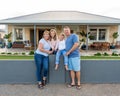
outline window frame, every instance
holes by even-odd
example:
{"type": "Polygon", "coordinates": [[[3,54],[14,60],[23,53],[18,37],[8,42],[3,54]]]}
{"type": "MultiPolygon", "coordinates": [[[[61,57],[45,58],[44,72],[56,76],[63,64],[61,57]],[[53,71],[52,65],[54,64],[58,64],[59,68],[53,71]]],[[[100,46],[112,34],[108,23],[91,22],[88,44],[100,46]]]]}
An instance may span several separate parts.
{"type": "Polygon", "coordinates": [[[89,42],[103,42],[108,41],[108,37],[109,33],[108,35],[109,31],[108,33],[109,30],[108,29],[110,28],[106,27],[89,27],[89,33],[91,29],[97,29],[97,35],[96,40],[92,40],[88,39],[89,42]],[[99,29],[106,29],[105,40],[99,40],[99,29]]]}
{"type": "Polygon", "coordinates": [[[22,27],[14,27],[14,35],[15,41],[22,41],[24,40],[24,28],[22,27]],[[22,39],[17,40],[19,39],[16,38],[16,29],[22,29],[22,39]]]}

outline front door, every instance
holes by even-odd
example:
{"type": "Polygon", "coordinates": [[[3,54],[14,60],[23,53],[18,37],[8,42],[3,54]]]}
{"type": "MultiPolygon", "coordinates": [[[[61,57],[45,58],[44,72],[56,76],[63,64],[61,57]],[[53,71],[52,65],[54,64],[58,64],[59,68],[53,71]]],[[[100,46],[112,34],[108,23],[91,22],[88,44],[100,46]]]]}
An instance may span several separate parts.
{"type": "Polygon", "coordinates": [[[43,29],[39,29],[38,32],[38,40],[40,40],[43,36],[44,29],[43,31],[43,29]]]}

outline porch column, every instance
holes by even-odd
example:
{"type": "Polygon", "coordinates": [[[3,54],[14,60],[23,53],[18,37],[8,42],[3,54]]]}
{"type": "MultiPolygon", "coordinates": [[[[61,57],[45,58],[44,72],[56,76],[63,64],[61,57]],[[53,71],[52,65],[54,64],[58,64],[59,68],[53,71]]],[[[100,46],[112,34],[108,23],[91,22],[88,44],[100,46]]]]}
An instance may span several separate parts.
{"type": "Polygon", "coordinates": [[[86,45],[86,51],[88,51],[88,35],[89,29],[89,25],[87,25],[87,34],[86,45]]]}
{"type": "Polygon", "coordinates": [[[118,25],[118,31],[119,37],[118,35],[117,41],[120,41],[120,25],[118,25]]]}
{"type": "Polygon", "coordinates": [[[36,50],[36,25],[34,25],[34,50],[36,50]]]}

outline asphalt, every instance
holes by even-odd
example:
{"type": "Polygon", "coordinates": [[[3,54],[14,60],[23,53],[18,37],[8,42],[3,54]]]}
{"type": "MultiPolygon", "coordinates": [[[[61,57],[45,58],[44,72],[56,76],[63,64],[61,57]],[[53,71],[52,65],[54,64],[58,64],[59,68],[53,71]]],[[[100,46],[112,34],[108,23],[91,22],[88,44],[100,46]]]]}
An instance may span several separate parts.
{"type": "Polygon", "coordinates": [[[1,85],[0,86],[0,96],[120,96],[120,84],[82,84],[82,88],[79,90],[76,89],[76,87],[71,88],[67,88],[65,84],[48,84],[45,88],[41,90],[37,88],[37,85],[33,84],[26,84],[28,85],[20,84],[14,84],[16,85],[12,84],[13,85],[7,84],[3,84],[1,85]]]}

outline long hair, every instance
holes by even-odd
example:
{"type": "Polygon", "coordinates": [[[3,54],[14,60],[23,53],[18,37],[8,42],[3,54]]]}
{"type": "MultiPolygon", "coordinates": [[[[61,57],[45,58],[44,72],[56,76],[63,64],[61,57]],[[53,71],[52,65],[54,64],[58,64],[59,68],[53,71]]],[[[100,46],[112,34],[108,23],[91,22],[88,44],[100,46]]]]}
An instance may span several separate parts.
{"type": "Polygon", "coordinates": [[[55,40],[57,40],[57,33],[55,29],[51,29],[50,32],[50,42],[52,39],[51,32],[54,32],[55,34],[56,35],[52,38],[55,40]]]}

